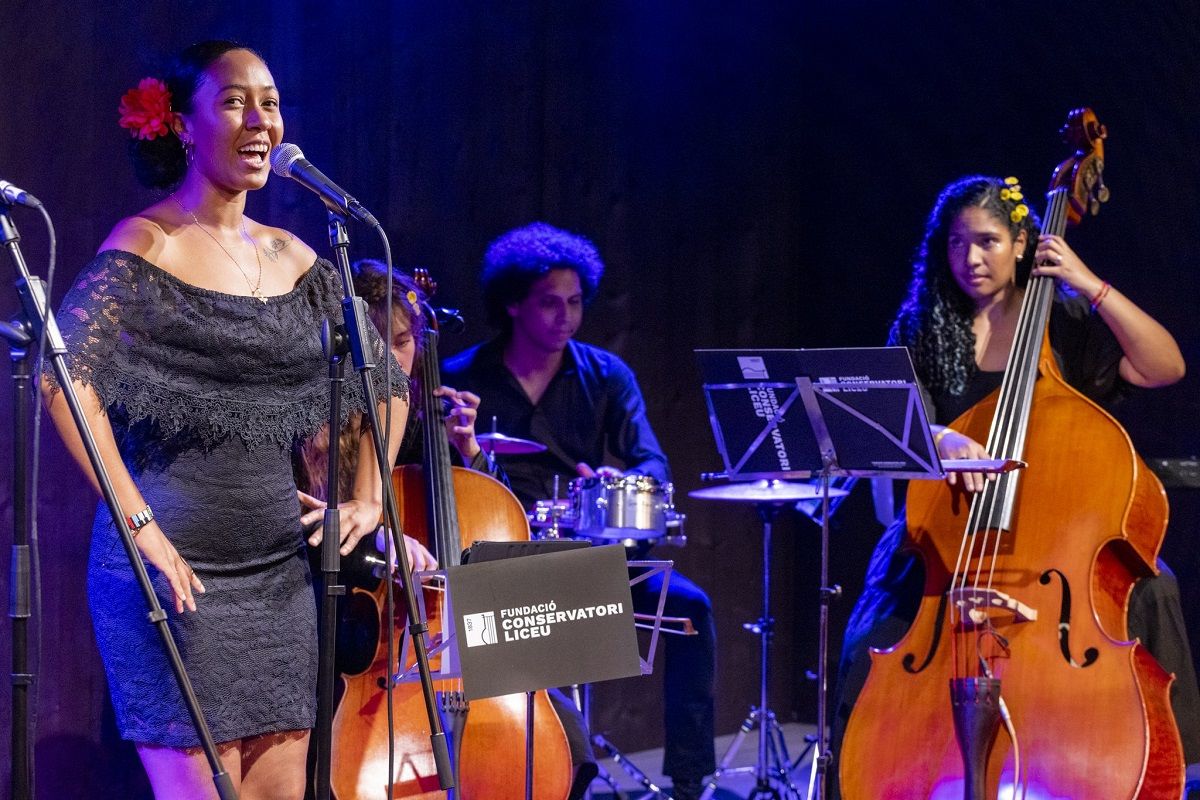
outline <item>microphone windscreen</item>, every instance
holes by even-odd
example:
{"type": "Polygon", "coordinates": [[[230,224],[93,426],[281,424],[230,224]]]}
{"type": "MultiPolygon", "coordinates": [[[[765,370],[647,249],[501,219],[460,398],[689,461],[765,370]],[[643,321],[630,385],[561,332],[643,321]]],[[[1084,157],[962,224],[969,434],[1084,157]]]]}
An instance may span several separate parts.
{"type": "Polygon", "coordinates": [[[273,148],[270,154],[270,161],[273,173],[281,177],[290,177],[292,164],[297,160],[303,158],[303,153],[297,145],[290,143],[281,143],[273,148]]]}

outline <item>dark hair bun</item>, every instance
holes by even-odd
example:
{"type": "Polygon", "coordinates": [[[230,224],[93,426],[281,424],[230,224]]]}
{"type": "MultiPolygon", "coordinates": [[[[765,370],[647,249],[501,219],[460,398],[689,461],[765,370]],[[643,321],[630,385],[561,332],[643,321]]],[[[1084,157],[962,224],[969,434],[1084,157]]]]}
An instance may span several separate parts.
{"type": "Polygon", "coordinates": [[[174,132],[148,140],[131,139],[129,143],[129,153],[137,179],[144,186],[157,189],[171,189],[181,181],[186,172],[186,161],[182,144],[174,132]]]}

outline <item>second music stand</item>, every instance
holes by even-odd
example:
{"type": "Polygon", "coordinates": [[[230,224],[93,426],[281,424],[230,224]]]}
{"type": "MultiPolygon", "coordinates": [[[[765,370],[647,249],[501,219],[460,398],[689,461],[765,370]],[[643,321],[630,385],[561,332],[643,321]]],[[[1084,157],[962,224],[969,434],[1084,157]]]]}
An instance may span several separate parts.
{"type": "MultiPolygon", "coordinates": [[[[722,476],[734,480],[766,479],[766,486],[794,486],[777,481],[821,477],[819,496],[822,502],[816,753],[807,796],[824,799],[831,760],[827,719],[828,612],[831,601],[841,589],[829,584],[829,500],[837,491],[829,487],[833,477],[943,478],[946,472],[937,454],[913,366],[905,347],[803,350],[697,350],[713,432],[726,468],[722,476]]],[[[786,769],[774,776],[767,765],[768,733],[760,726],[759,779],[751,799],[799,796],[786,769]],[[782,784],[784,796],[771,783],[782,784]]],[[[1016,466],[1007,462],[970,462],[976,471],[1004,471],[1016,466]]],[[[768,545],[772,514],[764,517],[764,546],[768,545]]],[[[767,713],[764,687],[760,713],[767,713]]],[[[711,796],[715,783],[703,795],[711,796]]]]}

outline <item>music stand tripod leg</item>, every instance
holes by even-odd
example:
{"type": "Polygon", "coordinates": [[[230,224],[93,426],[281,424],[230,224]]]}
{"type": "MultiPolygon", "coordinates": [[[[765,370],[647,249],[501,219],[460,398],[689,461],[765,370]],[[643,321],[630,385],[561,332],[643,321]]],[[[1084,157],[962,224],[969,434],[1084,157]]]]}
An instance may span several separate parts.
{"type": "Polygon", "coordinates": [[[756,784],[750,798],[780,798],[781,794],[773,787],[773,783],[782,783],[788,793],[796,794],[790,778],[791,766],[781,729],[768,705],[770,649],[774,621],[771,615],[771,555],[773,522],[781,506],[779,502],[763,502],[756,505],[763,527],[762,593],[762,614],[758,620],[742,625],[746,629],[758,635],[760,644],[759,705],[752,707],[701,795],[701,800],[711,800],[723,775],[732,773],[731,765],[746,736],[757,727],[758,733],[756,760],[753,770],[756,777],[756,784]]]}
{"type": "Polygon", "coordinates": [[[664,790],[652,781],[649,776],[601,734],[594,734],[592,739],[593,744],[602,750],[647,792],[639,796],[639,800],[646,800],[646,798],[662,798],[669,797],[664,790]]]}
{"type": "Polygon", "coordinates": [[[746,737],[759,723],[759,709],[752,708],[722,756],[712,776],[706,784],[700,796],[700,800],[711,800],[723,775],[732,771],[732,764],[746,737]]]}
{"type": "MultiPolygon", "coordinates": [[[[591,701],[592,693],[590,684],[574,684],[571,688],[571,698],[582,715],[585,731],[591,731],[591,701]]],[[[597,774],[592,781],[599,780],[607,785],[612,791],[614,800],[624,800],[624,796],[612,775],[600,760],[596,760],[597,774]]],[[[593,800],[593,793],[590,782],[588,787],[584,792],[582,800],[593,800]]]]}

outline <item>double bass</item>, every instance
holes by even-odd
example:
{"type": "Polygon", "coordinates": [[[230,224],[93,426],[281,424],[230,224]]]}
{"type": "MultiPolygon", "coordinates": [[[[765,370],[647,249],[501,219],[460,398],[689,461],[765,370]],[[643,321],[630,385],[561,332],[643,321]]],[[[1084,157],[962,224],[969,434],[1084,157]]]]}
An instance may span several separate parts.
{"type": "MultiPolygon", "coordinates": [[[[916,618],[902,640],[886,651],[872,650],[869,676],[847,725],[839,757],[842,795],[847,800],[993,800],[1000,798],[1100,800],[1178,800],[1183,790],[1184,760],[1168,694],[1172,679],[1140,643],[1128,641],[1126,610],[1135,580],[1153,574],[1167,519],[1166,495],[1116,420],[1065,382],[1049,345],[1048,322],[1055,286],[1051,277],[1030,277],[1001,387],[949,425],[982,443],[994,458],[1024,460],[1028,469],[1003,475],[973,496],[940,481],[914,481],[908,489],[906,545],[916,550],[925,562],[925,586],[916,618]]],[[[1104,128],[1089,109],[1077,109],[1062,131],[1076,152],[1054,171],[1042,233],[1059,235],[1108,198],[1102,181],[1104,128]]]]}
{"type": "MultiPolygon", "coordinates": [[[[354,613],[378,620],[369,664],[356,673],[343,675],[343,691],[333,722],[331,785],[338,800],[400,800],[441,800],[449,795],[439,787],[422,691],[417,682],[394,683],[390,708],[386,686],[395,675],[413,666],[413,658],[398,666],[389,650],[389,627],[395,643],[407,636],[407,610],[399,601],[389,620],[384,579],[374,589],[355,587],[349,601],[354,613]]],[[[442,398],[433,393],[441,385],[436,318],[427,304],[420,311],[428,322],[420,354],[420,414],[425,436],[422,465],[396,467],[392,475],[402,530],[432,550],[441,567],[458,566],[462,550],[476,540],[522,541],[530,539],[529,522],[519,501],[502,483],[487,475],[451,464],[448,438],[441,418],[442,398]]],[[[457,787],[452,796],[464,800],[521,800],[525,793],[526,694],[469,701],[463,699],[460,680],[435,680],[444,727],[450,737],[457,787]]],[[[534,699],[534,800],[565,800],[572,778],[569,746],[561,723],[545,691],[539,691],[534,699]]],[[[423,591],[431,642],[436,644],[454,624],[443,616],[442,593],[426,587],[423,591]]],[[[425,272],[417,270],[416,280],[429,297],[436,289],[425,272]]],[[[440,668],[440,657],[432,657],[430,666],[435,675],[440,668]]]]}

